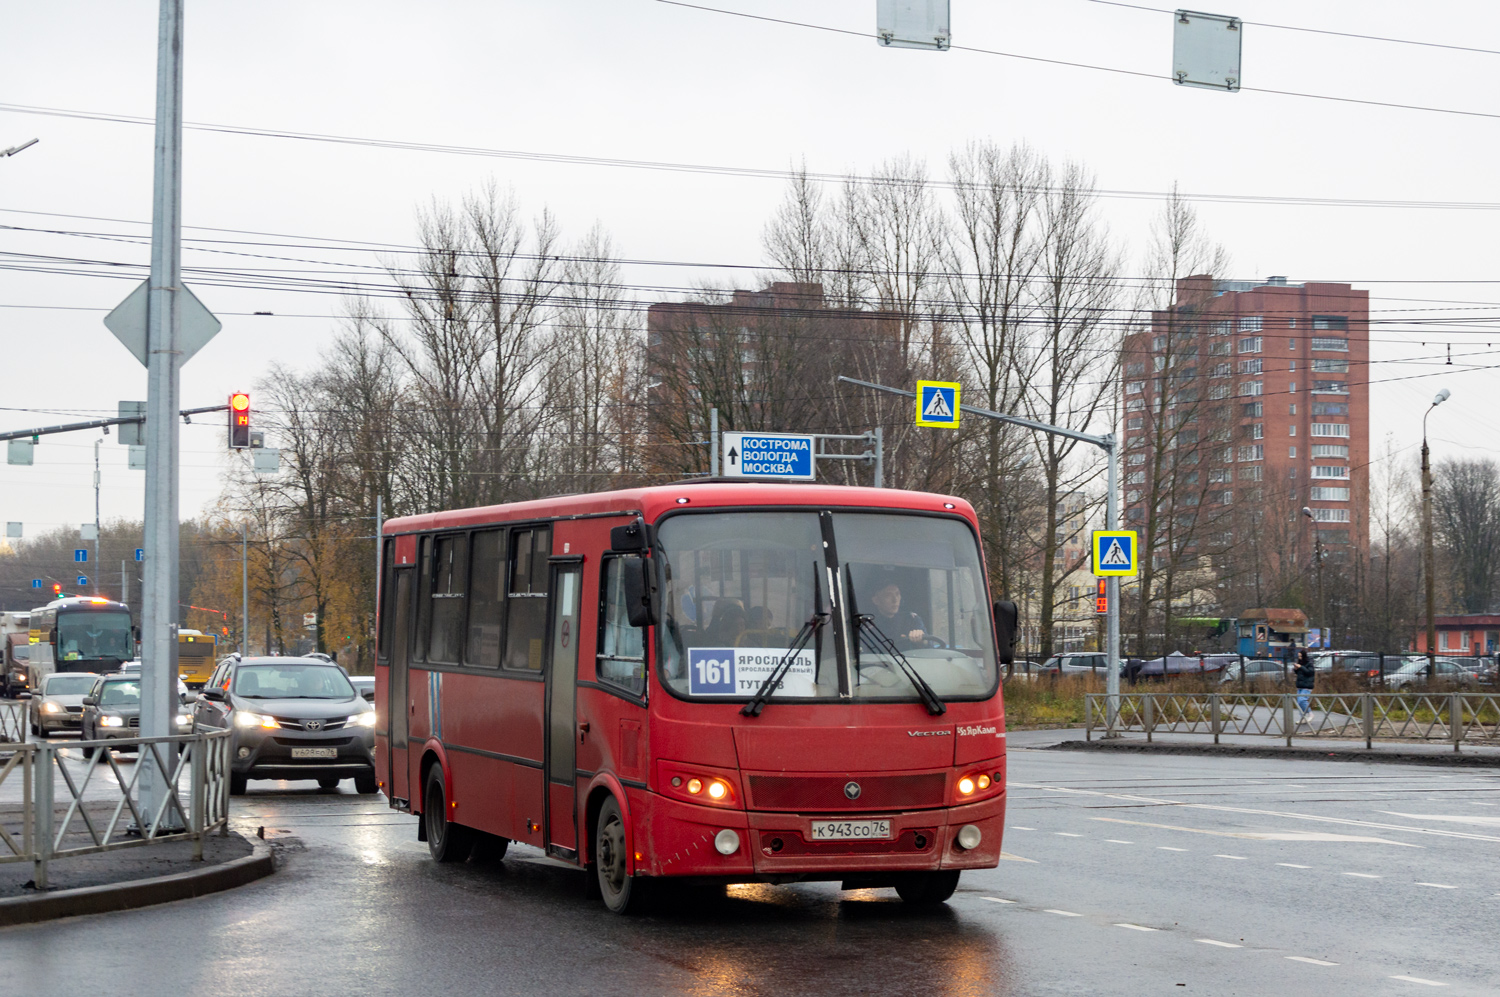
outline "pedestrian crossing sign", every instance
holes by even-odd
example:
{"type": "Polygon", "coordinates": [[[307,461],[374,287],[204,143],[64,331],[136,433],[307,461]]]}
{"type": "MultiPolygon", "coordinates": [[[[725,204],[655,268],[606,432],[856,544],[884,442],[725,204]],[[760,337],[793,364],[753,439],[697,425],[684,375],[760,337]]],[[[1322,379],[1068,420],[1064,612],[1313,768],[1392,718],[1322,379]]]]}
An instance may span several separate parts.
{"type": "Polygon", "coordinates": [[[1097,576],[1134,576],[1138,573],[1137,558],[1137,533],[1133,531],[1093,531],[1092,536],[1092,550],[1093,574],[1097,576]]]}
{"type": "Polygon", "coordinates": [[[961,386],[958,382],[917,381],[915,422],[917,426],[952,428],[959,428],[961,386]]]}

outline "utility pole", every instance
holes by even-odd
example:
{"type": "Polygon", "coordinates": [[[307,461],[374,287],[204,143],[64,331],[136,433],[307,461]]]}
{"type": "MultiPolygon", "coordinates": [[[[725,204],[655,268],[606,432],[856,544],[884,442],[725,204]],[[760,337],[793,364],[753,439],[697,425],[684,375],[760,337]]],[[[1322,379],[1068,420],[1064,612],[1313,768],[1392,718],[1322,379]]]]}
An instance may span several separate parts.
{"type": "Polygon", "coordinates": [[[720,474],[720,443],[718,409],[714,406],[710,411],[710,477],[717,478],[720,474]]]}
{"type": "MultiPolygon", "coordinates": [[[[94,445],[95,466],[93,474],[93,481],[95,493],[95,521],[94,556],[95,572],[102,572],[102,563],[99,557],[100,531],[100,487],[101,483],[100,460],[100,451],[101,437],[94,445]]],[[[102,577],[96,577],[96,591],[102,591],[102,577]]]]}
{"type": "MultiPolygon", "coordinates": [[[[179,596],[179,436],[175,414],[179,407],[181,311],[181,185],[183,0],[161,0],[159,10],[158,69],[156,93],[151,261],[147,295],[146,362],[148,377],[147,416],[144,431],[146,443],[145,559],[142,606],[142,679],[140,733],[146,737],[170,736],[176,711],[177,619],[179,596]]],[[[166,775],[143,763],[139,777],[142,817],[152,821],[164,798],[166,775]]]]}
{"type": "Polygon", "coordinates": [[[1302,513],[1308,519],[1314,542],[1315,568],[1317,589],[1316,604],[1319,615],[1319,625],[1322,636],[1322,647],[1326,650],[1332,650],[1331,631],[1327,609],[1324,599],[1323,574],[1323,553],[1321,547],[1321,537],[1314,514],[1310,507],[1304,507],[1302,513]]]}
{"type": "Polygon", "coordinates": [[[242,657],[248,656],[249,652],[248,641],[248,607],[249,603],[248,582],[248,526],[247,522],[242,521],[242,628],[240,644],[240,653],[242,657]]]}
{"type": "Polygon", "coordinates": [[[1426,637],[1428,664],[1427,676],[1429,681],[1435,677],[1436,638],[1435,627],[1435,564],[1432,525],[1432,479],[1426,430],[1427,417],[1433,409],[1448,399],[1452,393],[1446,388],[1439,391],[1424,414],[1422,426],[1421,471],[1422,511],[1422,527],[1424,540],[1423,569],[1425,581],[1426,637]]]}

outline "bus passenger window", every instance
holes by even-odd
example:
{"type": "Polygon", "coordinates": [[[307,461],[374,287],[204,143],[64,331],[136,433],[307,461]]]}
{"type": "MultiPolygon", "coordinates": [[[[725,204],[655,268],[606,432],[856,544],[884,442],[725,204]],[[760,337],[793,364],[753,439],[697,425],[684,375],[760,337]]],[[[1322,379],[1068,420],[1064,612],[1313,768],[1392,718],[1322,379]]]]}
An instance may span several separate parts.
{"type": "Polygon", "coordinates": [[[432,589],[432,539],[429,535],[420,538],[418,562],[419,566],[417,609],[417,630],[413,658],[418,661],[424,661],[431,629],[432,589]]]}
{"type": "Polygon", "coordinates": [[[463,632],[466,537],[459,535],[438,538],[435,543],[432,574],[431,615],[427,661],[438,663],[458,663],[463,632]]]}
{"type": "Polygon", "coordinates": [[[506,561],[504,554],[505,531],[501,530],[475,532],[473,539],[469,591],[468,634],[465,661],[471,665],[498,667],[500,663],[500,638],[504,607],[506,561]]]}
{"type": "Polygon", "coordinates": [[[389,641],[390,623],[394,602],[393,584],[394,580],[394,539],[385,539],[382,544],[379,620],[377,647],[378,661],[388,661],[390,654],[389,641]]]}
{"type": "Polygon", "coordinates": [[[635,567],[634,558],[617,558],[605,561],[602,581],[603,593],[601,616],[600,652],[596,658],[598,680],[638,696],[645,692],[645,669],[643,629],[630,626],[623,585],[623,571],[635,567]]]}
{"type": "Polygon", "coordinates": [[[551,544],[549,526],[516,530],[512,535],[512,544],[505,638],[506,649],[504,663],[506,669],[540,671],[542,666],[547,606],[547,575],[551,544]]]}

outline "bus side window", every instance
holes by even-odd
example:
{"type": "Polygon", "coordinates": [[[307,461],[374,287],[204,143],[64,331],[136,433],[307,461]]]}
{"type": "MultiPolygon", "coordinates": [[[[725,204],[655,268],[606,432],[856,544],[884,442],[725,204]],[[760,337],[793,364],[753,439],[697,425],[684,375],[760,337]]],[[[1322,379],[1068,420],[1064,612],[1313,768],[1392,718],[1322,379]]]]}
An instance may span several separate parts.
{"type": "Polygon", "coordinates": [[[427,662],[455,664],[459,662],[464,621],[464,588],[466,573],[467,537],[461,534],[435,538],[431,580],[430,609],[431,622],[427,632],[429,640],[426,657],[427,662]]]}
{"type": "Polygon", "coordinates": [[[433,561],[432,554],[432,536],[424,536],[420,538],[418,561],[419,569],[417,613],[417,630],[413,658],[417,661],[425,661],[431,627],[433,561]]]}
{"type": "Polygon", "coordinates": [[[635,696],[643,696],[646,687],[643,630],[630,625],[623,584],[623,572],[635,559],[615,557],[605,560],[601,574],[600,635],[596,669],[599,681],[621,689],[635,696]]]}
{"type": "Polygon", "coordinates": [[[391,615],[393,611],[394,599],[394,539],[385,539],[382,546],[380,592],[379,621],[377,641],[377,660],[384,662],[389,660],[390,654],[389,640],[391,615]]]}
{"type": "Polygon", "coordinates": [[[504,668],[540,672],[542,665],[547,609],[548,559],[551,552],[550,527],[542,526],[515,530],[512,535],[506,622],[504,668]]]}
{"type": "Polygon", "coordinates": [[[505,604],[506,581],[505,533],[502,529],[474,532],[471,547],[467,642],[464,661],[468,664],[494,668],[500,666],[501,630],[505,604]]]}

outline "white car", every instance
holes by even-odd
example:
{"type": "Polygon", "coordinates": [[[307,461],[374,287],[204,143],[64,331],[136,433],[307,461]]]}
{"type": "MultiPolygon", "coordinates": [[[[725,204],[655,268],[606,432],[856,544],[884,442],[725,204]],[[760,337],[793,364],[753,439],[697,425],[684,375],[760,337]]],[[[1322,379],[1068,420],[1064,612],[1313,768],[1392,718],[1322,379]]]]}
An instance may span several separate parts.
{"type": "MultiPolygon", "coordinates": [[[[1428,680],[1428,660],[1423,658],[1406,661],[1398,670],[1385,678],[1386,689],[1396,689],[1425,684],[1428,680]]],[[[1479,677],[1474,671],[1463,666],[1459,661],[1448,658],[1437,658],[1433,663],[1434,673],[1433,678],[1436,682],[1470,685],[1478,683],[1479,677]]]]}
{"type": "Polygon", "coordinates": [[[76,732],[80,731],[83,701],[98,676],[91,672],[62,672],[46,676],[40,690],[35,694],[23,693],[23,698],[30,699],[28,710],[31,734],[37,738],[65,731],[76,732]]]}

